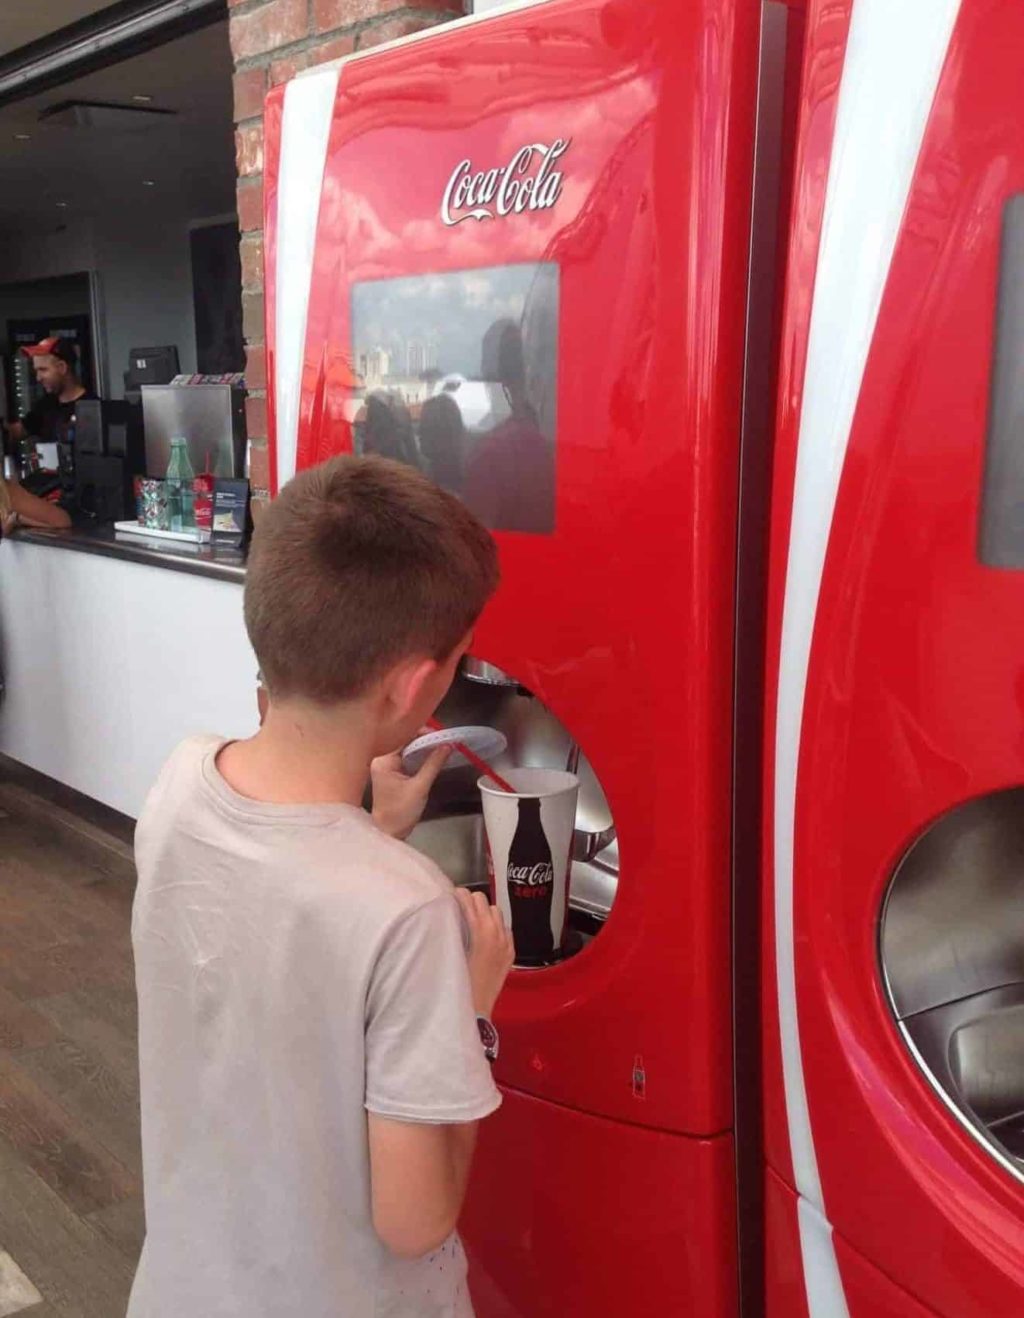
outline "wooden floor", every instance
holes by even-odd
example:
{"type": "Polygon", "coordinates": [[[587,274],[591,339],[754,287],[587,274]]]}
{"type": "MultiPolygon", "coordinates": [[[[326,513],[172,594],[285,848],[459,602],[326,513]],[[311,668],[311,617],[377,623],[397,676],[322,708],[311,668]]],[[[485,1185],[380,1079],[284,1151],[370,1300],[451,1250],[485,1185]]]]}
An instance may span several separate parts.
{"type": "Polygon", "coordinates": [[[135,1010],[129,930],[134,877],[128,821],[27,776],[0,757],[0,1318],[16,1313],[35,1318],[122,1318],[143,1235],[135,1010]]]}

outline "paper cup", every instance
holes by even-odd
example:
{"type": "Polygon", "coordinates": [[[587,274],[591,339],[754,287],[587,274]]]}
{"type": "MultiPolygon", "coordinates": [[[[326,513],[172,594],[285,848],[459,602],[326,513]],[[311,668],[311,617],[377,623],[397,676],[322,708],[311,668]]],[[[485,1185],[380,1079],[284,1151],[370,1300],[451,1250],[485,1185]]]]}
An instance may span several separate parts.
{"type": "Polygon", "coordinates": [[[485,776],[480,779],[489,877],[493,901],[499,906],[512,930],[518,966],[544,966],[558,961],[564,953],[568,914],[569,882],[579,783],[577,776],[560,770],[526,768],[504,771],[503,776],[516,791],[506,793],[485,776]]]}

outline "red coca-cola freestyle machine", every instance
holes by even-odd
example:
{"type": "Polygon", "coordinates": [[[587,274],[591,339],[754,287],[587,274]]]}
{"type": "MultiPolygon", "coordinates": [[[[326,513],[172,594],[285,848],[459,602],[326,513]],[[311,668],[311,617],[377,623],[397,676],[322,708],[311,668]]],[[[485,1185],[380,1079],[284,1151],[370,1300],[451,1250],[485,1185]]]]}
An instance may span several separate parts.
{"type": "MultiPolygon", "coordinates": [[[[536,0],[504,7],[311,72],[270,93],[266,118],[266,283],[274,485],[336,451],[379,452],[422,467],[479,513],[498,538],[504,579],[440,717],[499,727],[509,744],[497,767],[572,768],[581,782],[572,867],[569,954],[555,966],[514,970],[499,1007],[501,1111],[484,1124],[463,1226],[478,1318],[737,1318],[968,1318],[1024,1312],[1024,735],[1020,723],[1024,646],[1024,136],[1014,52],[1024,48],[1024,10],[1013,0],[793,0],[536,0]]],[[[461,884],[487,881],[476,775],[449,770],[412,840],[461,884]]]]}
{"type": "Polygon", "coordinates": [[[1024,128],[1020,54],[1024,47],[1024,6],[999,0],[931,0],[927,4],[836,0],[809,5],[781,365],[772,524],[765,815],[765,1064],[769,1313],[773,1317],[989,1318],[1024,1313],[1024,128]]]}

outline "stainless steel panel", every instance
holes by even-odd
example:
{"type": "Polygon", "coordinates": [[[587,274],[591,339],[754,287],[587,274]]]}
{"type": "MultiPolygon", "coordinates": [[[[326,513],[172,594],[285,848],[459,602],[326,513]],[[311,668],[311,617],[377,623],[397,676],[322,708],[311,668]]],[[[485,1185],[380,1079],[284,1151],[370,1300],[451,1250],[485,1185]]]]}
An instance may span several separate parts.
{"type": "Polygon", "coordinates": [[[1024,982],[1024,789],[1016,788],[979,798],[954,809],[928,829],[907,854],[893,878],[882,921],[881,956],[895,1009],[900,1017],[1009,983],[1024,982]]]}
{"type": "Polygon", "coordinates": [[[485,882],[487,878],[486,860],[483,840],[482,819],[480,815],[467,814],[459,816],[431,818],[420,822],[407,839],[409,844],[433,861],[456,886],[471,886],[485,882]]]}
{"type": "Polygon", "coordinates": [[[910,849],[893,876],[882,917],[879,942],[883,976],[904,1040],[927,1078],[952,1113],[1007,1171],[1024,1181],[1024,815],[1024,788],[1013,788],[960,805],[935,822],[910,849]]]}
{"type": "Polygon", "coordinates": [[[145,439],[146,469],[150,476],[162,477],[166,472],[170,454],[170,440],[177,435],[185,436],[192,466],[197,474],[208,469],[214,475],[228,477],[244,475],[246,431],[244,409],[244,391],[225,384],[206,384],[184,387],[163,385],[145,386],[141,388],[145,439]]]}
{"type": "Polygon", "coordinates": [[[902,1034],[926,1077],[965,1129],[989,1150],[1006,1169],[1024,1181],[1024,984],[1015,984],[939,1006],[901,1021],[902,1034]]]}
{"type": "Polygon", "coordinates": [[[956,1029],[950,1039],[950,1067],[952,1076],[965,1102],[980,1119],[990,1126],[1024,1115],[1024,993],[1021,1001],[985,1012],[956,1029]]]}

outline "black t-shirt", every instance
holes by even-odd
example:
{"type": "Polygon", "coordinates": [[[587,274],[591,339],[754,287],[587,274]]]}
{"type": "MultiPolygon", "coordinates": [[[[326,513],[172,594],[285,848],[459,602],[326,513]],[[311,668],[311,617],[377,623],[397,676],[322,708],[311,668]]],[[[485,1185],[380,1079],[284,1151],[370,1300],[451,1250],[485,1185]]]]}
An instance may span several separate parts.
{"type": "Polygon", "coordinates": [[[97,398],[96,393],[86,390],[76,399],[63,403],[54,395],[46,394],[36,406],[22,418],[22,423],[29,435],[40,442],[57,444],[58,479],[60,491],[59,504],[71,512],[75,506],[75,443],[69,433],[70,424],[79,401],[97,398]]]}
{"type": "Polygon", "coordinates": [[[22,423],[28,434],[43,442],[62,442],[66,439],[68,428],[78,403],[83,400],[94,399],[98,396],[91,391],[87,390],[77,398],[68,402],[61,402],[56,395],[46,394],[35,407],[22,418],[22,423]]]}

